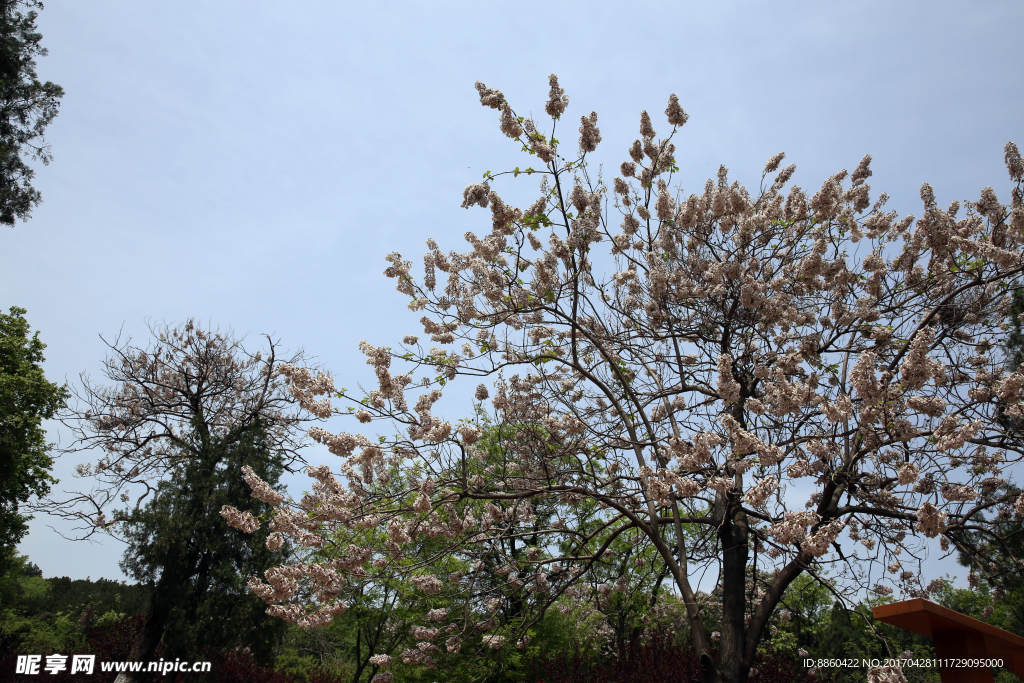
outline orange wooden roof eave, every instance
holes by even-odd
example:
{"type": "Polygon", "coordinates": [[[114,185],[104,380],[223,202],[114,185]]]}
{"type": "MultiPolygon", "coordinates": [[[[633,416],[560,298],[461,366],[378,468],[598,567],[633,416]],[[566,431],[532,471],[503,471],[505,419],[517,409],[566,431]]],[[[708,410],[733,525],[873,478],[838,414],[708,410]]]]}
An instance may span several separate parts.
{"type": "Polygon", "coordinates": [[[969,630],[984,636],[986,640],[993,639],[1024,652],[1024,638],[976,619],[959,613],[921,598],[913,599],[874,607],[872,611],[875,618],[930,638],[936,633],[959,630],[969,630]],[[934,628],[938,624],[939,629],[934,628]]]}

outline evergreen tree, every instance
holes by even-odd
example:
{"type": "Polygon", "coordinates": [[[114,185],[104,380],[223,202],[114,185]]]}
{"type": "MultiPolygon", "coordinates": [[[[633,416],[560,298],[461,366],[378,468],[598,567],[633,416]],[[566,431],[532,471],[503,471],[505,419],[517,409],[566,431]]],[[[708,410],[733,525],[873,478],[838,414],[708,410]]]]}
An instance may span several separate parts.
{"type": "Polygon", "coordinates": [[[222,505],[231,505],[259,517],[269,513],[271,506],[249,496],[250,490],[243,477],[242,468],[247,465],[263,480],[275,486],[284,470],[284,458],[269,448],[264,428],[257,421],[234,444],[214,439],[204,447],[196,434],[190,438],[196,451],[204,457],[184,459],[182,469],[171,478],[160,482],[153,497],[145,507],[135,510],[124,523],[129,544],[120,567],[136,580],[157,587],[153,594],[154,611],[166,615],[164,658],[200,659],[212,648],[248,647],[261,663],[270,662],[288,624],[265,614],[265,604],[248,591],[246,581],[290,557],[288,547],[271,552],[265,542],[270,530],[265,527],[239,544],[220,513],[222,505]]]}
{"type": "MultiPolygon", "coordinates": [[[[1010,328],[1002,345],[1005,361],[1005,366],[1008,371],[1013,371],[1019,368],[1024,357],[1024,329],[1018,316],[1024,313],[1024,287],[1018,287],[1012,290],[1012,304],[1008,317],[1010,328]]],[[[997,420],[1002,427],[1012,433],[1024,431],[1024,425],[1021,420],[1005,415],[1006,402],[1001,399],[997,398],[997,420]]]]}
{"type": "Polygon", "coordinates": [[[42,139],[44,129],[57,115],[63,89],[51,82],[40,82],[35,71],[35,57],[47,55],[47,50],[40,46],[41,34],[36,31],[35,21],[38,15],[32,8],[44,8],[39,0],[0,0],[0,223],[13,226],[17,217],[27,220],[33,207],[41,202],[41,194],[29,184],[35,173],[21,157],[28,149],[32,158],[48,164],[52,157],[48,147],[42,139]]]}
{"type": "Polygon", "coordinates": [[[1022,331],[1022,324],[1018,316],[1024,312],[1024,289],[1019,288],[1013,290],[1009,321],[1011,328],[1004,343],[1006,353],[1008,369],[1015,369],[1019,367],[1024,353],[1024,331],[1022,331]]]}
{"type": "MultiPolygon", "coordinates": [[[[49,513],[81,522],[82,539],[101,532],[125,540],[130,547],[124,570],[149,586],[155,595],[127,659],[150,662],[162,641],[170,652],[190,652],[198,643],[212,648],[221,643],[245,642],[251,648],[265,654],[277,635],[263,620],[264,608],[241,599],[246,581],[261,568],[280,563],[259,540],[235,551],[224,539],[238,540],[217,515],[228,501],[261,514],[266,508],[250,497],[246,479],[264,474],[276,482],[281,470],[305,462],[298,451],[306,444],[299,428],[319,406],[286,390],[282,375],[311,372],[297,365],[305,358],[300,351],[285,363],[277,343],[267,337],[269,348],[251,353],[232,335],[204,329],[190,320],[180,327],[150,327],[156,343],[145,349],[126,341],[109,345],[113,354],[104,361],[104,373],[115,385],[101,388],[84,377],[82,391],[72,390],[80,403],[61,416],[76,438],[64,455],[85,451],[102,453],[96,461],[76,465],[78,476],[95,480],[90,491],[70,492],[64,500],[45,499],[41,504],[49,513]],[[220,603],[213,595],[220,591],[231,597],[220,603]]],[[[118,683],[138,679],[132,672],[121,672],[118,683]]],[[[329,386],[331,380],[321,372],[312,381],[329,386]]]]}

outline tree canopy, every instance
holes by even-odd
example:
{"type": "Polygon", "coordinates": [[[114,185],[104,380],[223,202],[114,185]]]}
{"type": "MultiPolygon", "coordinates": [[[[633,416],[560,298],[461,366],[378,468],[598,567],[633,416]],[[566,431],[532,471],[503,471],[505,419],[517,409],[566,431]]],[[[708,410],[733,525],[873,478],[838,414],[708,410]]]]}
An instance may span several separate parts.
{"type": "Polygon", "coordinates": [[[53,156],[43,138],[44,130],[57,115],[63,88],[49,81],[42,82],[37,78],[35,57],[47,55],[47,49],[40,46],[42,37],[35,25],[37,14],[33,8],[44,8],[40,0],[0,0],[0,223],[13,226],[17,218],[27,220],[33,208],[41,202],[41,194],[30,183],[36,172],[24,161],[25,154],[48,165],[53,156]]]}
{"type": "MultiPolygon", "coordinates": [[[[190,320],[179,326],[150,326],[153,342],[144,348],[117,338],[104,362],[104,373],[113,386],[98,386],[83,375],[81,387],[71,387],[78,403],[59,415],[75,436],[74,442],[60,452],[62,457],[85,451],[98,452],[97,460],[78,464],[77,477],[92,481],[92,489],[48,498],[42,503],[50,513],[77,522],[80,540],[101,532],[128,541],[123,569],[153,588],[145,625],[133,644],[130,660],[150,660],[161,643],[172,653],[195,652],[195,648],[243,643],[264,659],[282,630],[243,588],[246,580],[287,557],[282,543],[269,544],[260,536],[241,546],[226,537],[231,532],[218,513],[227,504],[261,516],[269,505],[250,496],[245,481],[262,481],[269,491],[282,472],[303,461],[300,451],[305,442],[297,428],[314,417],[297,405],[281,376],[280,344],[267,337],[268,348],[250,352],[232,334],[206,329],[190,320]]],[[[288,359],[290,369],[305,358],[301,351],[288,359]]]]}
{"type": "Polygon", "coordinates": [[[161,585],[163,593],[153,599],[174,598],[163,638],[165,658],[198,659],[214,648],[247,647],[261,663],[272,659],[274,646],[279,642],[287,624],[265,615],[265,605],[247,591],[246,581],[287,560],[288,548],[269,549],[266,544],[267,532],[248,537],[246,543],[239,546],[219,513],[223,505],[234,505],[259,517],[269,511],[268,505],[250,497],[244,478],[246,468],[274,487],[284,469],[283,458],[269,450],[262,427],[257,421],[234,444],[215,443],[201,446],[197,434],[188,437],[203,457],[185,459],[183,468],[175,477],[161,481],[144,508],[133,510],[123,522],[127,544],[121,568],[143,585],[161,585]],[[168,585],[165,575],[178,577],[178,585],[168,585]]]}
{"type": "Polygon", "coordinates": [[[12,306],[8,314],[0,313],[0,570],[10,569],[16,546],[27,532],[27,521],[32,518],[18,511],[32,496],[45,496],[56,481],[50,473],[53,462],[46,443],[42,420],[51,418],[62,408],[70,395],[66,388],[47,381],[42,370],[44,343],[40,340],[38,331],[29,337],[30,326],[24,316],[26,310],[12,306]]]}
{"type": "MultiPolygon", "coordinates": [[[[401,658],[430,665],[456,653],[521,645],[528,629],[561,600],[599,602],[628,589],[632,576],[610,573],[622,546],[657,557],[681,597],[705,681],[745,681],[790,584],[808,575],[850,605],[866,594],[926,596],[922,567],[933,554],[966,552],[982,573],[995,562],[1005,519],[1024,514],[1024,498],[1005,485],[1024,452],[1019,436],[995,419],[1001,401],[1009,418],[1024,418],[1024,373],[1008,372],[992,350],[1009,325],[1010,289],[1024,269],[1024,162],[1013,142],[1003,150],[1013,189],[1009,206],[988,186],[977,199],[941,208],[930,185],[921,186],[922,218],[884,210],[889,195],[870,196],[871,156],[834,174],[812,195],[790,182],[797,167],[781,168],[782,152],[768,159],[755,194],[731,179],[725,166],[695,195],[669,189],[677,167],[672,139],[689,118],[673,94],[665,112],[672,133],[659,140],[648,112],[611,186],[590,173],[587,158],[602,140],[595,113],[580,117],[578,154],[562,157],[555,131],[569,100],[553,74],[545,110],[552,120],[550,135],[513,110],[500,91],[476,83],[482,105],[498,110],[500,130],[539,163],[485,177],[465,188],[462,207],[490,208],[489,234],[465,234],[471,250],[446,253],[430,238],[420,280],[399,253],[388,254],[385,276],[394,278],[433,346],[410,333],[399,348],[360,343],[380,385],[358,399],[303,370],[284,368],[302,406],[350,401],[349,416],[380,428],[376,438],[314,427],[309,434],[342,459],[340,480],[326,465],[310,469],[314,491],[297,502],[283,500],[255,481],[252,494],[278,507],[269,525],[278,537],[330,551],[330,560],[281,567],[254,588],[277,616],[312,628],[346,610],[345,577],[403,574],[429,599],[458,607],[431,613],[418,647],[401,658]],[[490,401],[487,423],[512,427],[496,462],[481,451],[481,415],[454,424],[432,413],[445,385],[462,376],[478,382],[476,401],[490,401]],[[490,186],[502,176],[541,175],[540,196],[526,210],[510,206],[490,186]],[[440,540],[455,561],[439,566],[414,553],[420,538],[440,540]],[[542,521],[537,510],[558,503],[558,514],[542,521]]],[[[255,517],[230,508],[223,513],[243,532],[261,528],[255,517]]]]}

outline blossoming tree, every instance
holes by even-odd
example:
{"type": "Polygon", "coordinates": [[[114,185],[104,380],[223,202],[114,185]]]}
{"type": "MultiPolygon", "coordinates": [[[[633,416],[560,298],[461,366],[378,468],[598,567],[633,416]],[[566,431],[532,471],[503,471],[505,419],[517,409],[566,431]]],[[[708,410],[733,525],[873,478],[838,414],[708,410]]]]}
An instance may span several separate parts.
{"type": "MultiPolygon", "coordinates": [[[[754,195],[720,169],[698,194],[669,191],[676,168],[672,138],[688,118],[673,94],[665,112],[673,133],[659,140],[648,112],[611,188],[588,173],[587,158],[601,141],[596,112],[580,118],[579,153],[564,158],[554,134],[569,101],[552,74],[546,111],[553,121],[550,136],[513,110],[501,92],[477,83],[482,105],[498,110],[500,129],[540,163],[508,175],[542,175],[540,198],[524,210],[509,205],[490,187],[502,173],[466,188],[462,206],[490,208],[491,228],[483,238],[467,232],[470,251],[444,253],[434,239],[427,240],[423,278],[413,278],[411,262],[392,252],[386,272],[418,312],[430,349],[410,334],[399,349],[360,343],[380,385],[358,400],[304,369],[282,368],[299,403],[326,416],[330,400],[354,402],[348,412],[366,426],[382,420],[400,431],[375,437],[311,428],[310,435],[341,458],[341,480],[326,466],[310,468],[314,491],[294,505],[255,481],[253,495],[277,505],[269,544],[285,539],[331,551],[332,560],[279,567],[249,586],[281,617],[307,627],[324,623],[345,609],[345,592],[377,575],[405,574],[424,594],[458,607],[432,611],[416,648],[402,653],[403,661],[431,664],[460,649],[521,643],[531,623],[550,607],[626,589],[630,579],[598,583],[613,543],[656,556],[687,608],[690,635],[708,681],[744,681],[786,586],[803,574],[837,577],[830,589],[851,598],[864,589],[922,595],[920,562],[931,553],[968,549],[980,572],[988,571],[986,552],[1002,543],[993,520],[1024,514],[1024,499],[1008,496],[1001,474],[1021,459],[1021,444],[992,420],[998,402],[1019,418],[1024,373],[1006,374],[990,352],[1024,265],[1024,163],[1012,142],[1004,153],[1014,187],[1012,207],[1002,205],[990,187],[975,201],[940,209],[929,185],[921,186],[922,218],[883,211],[888,195],[869,196],[870,157],[828,178],[812,197],[789,183],[796,166],[780,167],[784,154],[770,158],[754,195]],[[454,424],[431,412],[444,384],[461,376],[494,379],[476,388],[477,401],[490,400],[492,424],[512,426],[497,458],[482,469],[481,417],[454,424]],[[721,588],[721,628],[712,644],[699,577],[721,588]],[[424,557],[407,553],[419,536],[443,540],[443,551],[424,557]],[[614,274],[600,277],[598,250],[608,244],[614,274]],[[983,533],[984,543],[965,546],[967,531],[983,533]],[[538,505],[557,512],[537,519],[538,505]],[[508,609],[524,592],[534,598],[508,609]]],[[[227,508],[221,513],[246,532],[259,527],[257,519],[227,508]]]]}

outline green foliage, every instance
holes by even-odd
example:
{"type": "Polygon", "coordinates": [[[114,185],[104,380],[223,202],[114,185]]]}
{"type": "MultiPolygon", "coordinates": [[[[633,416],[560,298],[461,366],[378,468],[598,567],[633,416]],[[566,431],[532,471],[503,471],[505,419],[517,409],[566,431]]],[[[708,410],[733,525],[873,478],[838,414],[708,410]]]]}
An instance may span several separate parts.
{"type": "Polygon", "coordinates": [[[145,585],[131,585],[112,580],[101,578],[97,581],[85,580],[73,580],[65,576],[49,578],[44,580],[40,577],[35,581],[45,581],[45,594],[34,598],[27,595],[21,599],[27,614],[53,613],[64,612],[77,619],[89,611],[96,615],[101,615],[111,612],[133,615],[143,613],[149,600],[149,593],[145,585]]]}
{"type": "Polygon", "coordinates": [[[262,426],[258,423],[229,442],[212,435],[191,434],[194,450],[202,456],[179,462],[179,475],[160,482],[152,499],[144,508],[134,510],[123,523],[129,545],[121,565],[126,573],[149,586],[160,582],[161,590],[156,599],[166,601],[171,611],[164,635],[165,657],[192,657],[208,648],[248,647],[260,663],[269,661],[284,632],[285,622],[265,614],[266,605],[247,590],[246,581],[287,560],[289,548],[271,552],[265,544],[270,531],[266,526],[251,535],[237,534],[219,513],[225,504],[265,519],[272,507],[250,496],[251,491],[241,472],[246,465],[271,486],[276,485],[284,468],[282,456],[269,451],[262,426]]]}
{"type": "Polygon", "coordinates": [[[1020,366],[1024,352],[1024,331],[1022,331],[1022,324],[1018,316],[1024,312],[1024,288],[1015,288],[1012,292],[1012,304],[1008,316],[1008,321],[1011,327],[1003,344],[1004,349],[1007,354],[1007,368],[1013,370],[1020,366]]]}
{"type": "Polygon", "coordinates": [[[32,495],[42,496],[48,493],[50,484],[56,483],[50,473],[53,461],[48,453],[42,422],[64,406],[69,394],[66,388],[46,381],[42,368],[44,344],[40,341],[38,331],[29,338],[29,326],[24,317],[25,309],[12,307],[7,315],[0,313],[0,575],[15,564],[14,549],[27,532],[27,521],[32,518],[19,513],[19,504],[27,501],[32,495]]]}
{"type": "Polygon", "coordinates": [[[84,650],[84,629],[67,614],[47,614],[40,618],[21,617],[6,610],[0,614],[0,648],[4,651],[13,651],[43,654],[64,653],[84,650]]]}
{"type": "Polygon", "coordinates": [[[143,586],[129,585],[104,579],[95,582],[88,580],[72,580],[68,578],[43,578],[39,569],[24,556],[17,556],[14,568],[0,580],[0,592],[3,608],[0,612],[0,653],[15,651],[45,654],[60,652],[82,651],[86,628],[107,625],[122,619],[128,614],[137,614],[145,608],[147,593],[143,586]]]}
{"type": "MultiPolygon", "coordinates": [[[[1007,371],[1013,371],[1018,369],[1024,359],[1024,329],[1018,316],[1024,313],[1024,288],[1018,287],[1012,289],[1012,303],[1008,316],[1010,328],[1001,345],[1005,355],[1005,366],[1007,371]]],[[[1005,415],[1006,405],[1002,399],[996,398],[997,408],[996,417],[998,424],[1012,434],[1024,433],[1024,421],[1005,415]]]]}
{"type": "Polygon", "coordinates": [[[33,207],[41,202],[41,194],[29,184],[35,173],[21,157],[26,153],[47,165],[52,157],[42,137],[45,128],[57,114],[63,89],[49,81],[40,82],[35,71],[35,57],[47,55],[47,50],[40,46],[41,34],[36,31],[35,21],[38,15],[32,8],[44,8],[39,0],[0,0],[0,223],[13,226],[17,217],[27,221],[33,207]]]}
{"type": "Polygon", "coordinates": [[[352,658],[346,644],[352,635],[347,623],[336,620],[331,625],[310,629],[303,629],[290,624],[275,662],[276,668],[289,676],[297,683],[308,683],[315,676],[326,673],[349,681],[355,681],[356,663],[352,658]]]}

